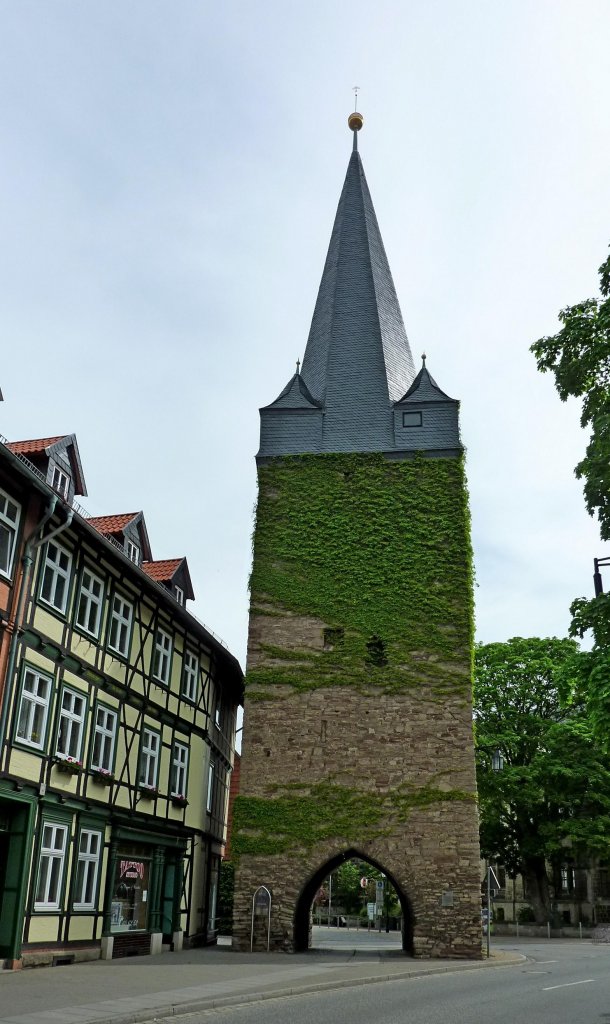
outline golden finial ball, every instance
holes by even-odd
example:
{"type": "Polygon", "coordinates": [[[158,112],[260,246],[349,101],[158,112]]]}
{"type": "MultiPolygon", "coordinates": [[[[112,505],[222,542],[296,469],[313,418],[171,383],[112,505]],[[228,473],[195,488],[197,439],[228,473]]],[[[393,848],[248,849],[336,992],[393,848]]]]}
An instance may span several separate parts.
{"type": "Polygon", "coordinates": [[[348,120],[348,124],[349,128],[353,131],[358,131],[362,128],[363,124],[363,116],[359,112],[355,111],[349,115],[348,120]]]}

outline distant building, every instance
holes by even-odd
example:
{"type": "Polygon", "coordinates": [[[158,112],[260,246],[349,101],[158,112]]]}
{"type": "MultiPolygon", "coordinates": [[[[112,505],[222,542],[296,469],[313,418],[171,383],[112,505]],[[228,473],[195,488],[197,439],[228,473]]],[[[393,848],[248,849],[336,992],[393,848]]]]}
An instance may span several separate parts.
{"type": "MultiPolygon", "coordinates": [[[[594,858],[577,860],[567,855],[555,865],[547,864],[552,909],[550,922],[552,927],[573,928],[610,924],[610,865],[607,859],[594,858]]],[[[502,864],[493,864],[493,871],[500,888],[492,888],[492,906],[494,921],[499,924],[520,922],[524,924],[533,922],[533,914],[526,882],[521,875],[511,878],[502,864]]],[[[481,861],[481,885],[483,902],[486,902],[486,862],[481,861]]]]}
{"type": "Polygon", "coordinates": [[[74,499],[87,493],[76,438],[70,435],[13,443],[0,438],[0,958],[12,966],[148,953],[214,940],[217,881],[225,829],[229,782],[233,762],[236,712],[242,698],[243,676],[237,661],[218,638],[185,609],[194,595],[186,559],[154,561],[142,512],[90,518],[74,499]]]}

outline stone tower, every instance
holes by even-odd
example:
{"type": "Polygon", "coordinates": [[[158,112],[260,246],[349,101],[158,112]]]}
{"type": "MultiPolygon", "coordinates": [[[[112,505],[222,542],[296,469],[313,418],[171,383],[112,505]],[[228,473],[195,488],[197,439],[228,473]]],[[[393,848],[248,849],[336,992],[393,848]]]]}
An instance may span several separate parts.
{"type": "MultiPolygon", "coordinates": [[[[261,409],[261,442],[257,458],[259,487],[253,558],[241,789],[235,805],[233,848],[236,865],[234,947],[250,949],[253,895],[262,884],[271,892],[270,948],[300,951],[308,946],[311,902],[325,876],[343,861],[357,855],[379,868],[393,881],[404,911],[403,949],[414,956],[481,956],[479,857],[471,699],[473,615],[469,514],[456,402],[441,391],[424,363],[417,374],[357,145],[360,114],[349,117],[355,140],[337,212],[302,365],[273,403],[261,409]]],[[[254,948],[267,943],[267,917],[255,914],[254,948]]]]}

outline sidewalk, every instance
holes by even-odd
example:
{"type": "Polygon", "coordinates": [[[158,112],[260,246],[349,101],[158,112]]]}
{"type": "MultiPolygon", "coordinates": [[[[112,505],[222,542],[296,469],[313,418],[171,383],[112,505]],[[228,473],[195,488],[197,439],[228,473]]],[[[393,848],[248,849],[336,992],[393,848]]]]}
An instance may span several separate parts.
{"type": "Polygon", "coordinates": [[[497,952],[490,961],[415,961],[398,954],[310,953],[293,955],[279,954],[238,954],[223,946],[218,946],[147,957],[0,973],[0,1024],[130,1024],[184,1013],[310,991],[410,978],[445,972],[488,969],[523,962],[523,956],[513,953],[497,952]]]}

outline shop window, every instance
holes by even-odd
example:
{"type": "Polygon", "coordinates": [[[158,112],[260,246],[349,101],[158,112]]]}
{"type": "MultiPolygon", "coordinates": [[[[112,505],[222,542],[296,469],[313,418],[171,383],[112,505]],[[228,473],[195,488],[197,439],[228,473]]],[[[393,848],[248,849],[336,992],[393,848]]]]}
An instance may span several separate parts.
{"type": "Polygon", "coordinates": [[[33,669],[25,669],[16,733],[16,737],[19,741],[42,750],[44,744],[52,687],[52,678],[46,676],[33,669]]]}
{"type": "Polygon", "coordinates": [[[43,826],[39,859],[38,875],[35,898],[35,910],[59,910],[61,903],[61,896],[68,832],[68,827],[64,825],[45,822],[43,826]]]}
{"type": "Polygon", "coordinates": [[[97,887],[97,883],[102,845],[102,836],[100,832],[83,829],[80,834],[74,900],[74,910],[88,910],[95,909],[97,887]]]}
{"type": "Polygon", "coordinates": [[[143,851],[133,850],[129,852],[119,854],[115,869],[111,907],[111,932],[116,933],[146,929],[148,925],[148,900],[150,861],[143,851]]]}

